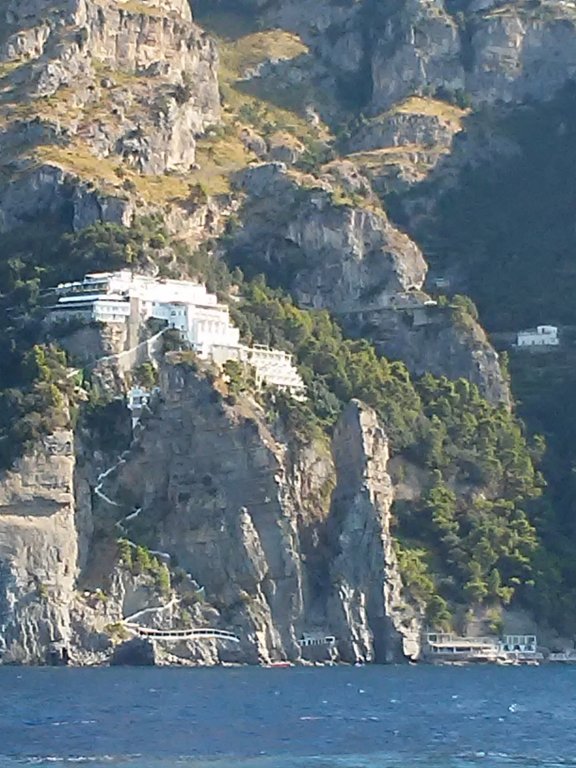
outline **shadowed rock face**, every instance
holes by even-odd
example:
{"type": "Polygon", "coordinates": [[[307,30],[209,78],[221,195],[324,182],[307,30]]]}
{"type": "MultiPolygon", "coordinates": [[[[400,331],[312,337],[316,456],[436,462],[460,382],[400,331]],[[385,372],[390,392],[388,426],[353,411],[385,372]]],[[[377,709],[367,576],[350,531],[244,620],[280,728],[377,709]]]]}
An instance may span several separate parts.
{"type": "Polygon", "coordinates": [[[445,0],[405,0],[392,4],[379,3],[374,0],[337,4],[324,0],[273,0],[267,3],[247,0],[244,5],[253,5],[267,26],[278,26],[295,31],[313,48],[316,57],[336,82],[347,86],[351,98],[363,96],[369,110],[375,115],[413,94],[462,91],[468,94],[473,104],[519,101],[529,98],[545,101],[574,76],[576,69],[576,18],[572,6],[551,1],[536,5],[520,2],[501,4],[492,1],[460,4],[461,13],[451,13],[445,0]]]}
{"type": "Polygon", "coordinates": [[[243,266],[248,265],[288,287],[301,307],[328,309],[338,317],[351,334],[371,339],[385,356],[404,361],[411,372],[420,375],[426,372],[456,378],[463,377],[474,382],[491,402],[510,404],[509,389],[500,369],[497,356],[479,325],[470,319],[469,324],[457,324],[449,311],[434,306],[421,290],[428,268],[420,250],[413,241],[391,223],[385,213],[367,197],[363,204],[347,200],[339,204],[335,195],[340,186],[369,185],[360,174],[351,175],[350,163],[332,163],[315,189],[305,189],[300,177],[280,163],[267,163],[250,168],[238,176],[238,186],[246,196],[242,210],[243,226],[235,232],[230,244],[233,259],[243,266]]]}
{"type": "Polygon", "coordinates": [[[143,442],[144,454],[141,460],[125,468],[120,479],[126,490],[132,488],[134,480],[143,472],[148,476],[141,496],[142,520],[154,528],[158,548],[169,553],[202,584],[221,609],[241,612],[241,622],[251,621],[250,647],[264,659],[285,654],[293,657],[296,651],[293,623],[302,610],[302,570],[297,551],[296,491],[288,484],[285,448],[266,432],[257,414],[242,416],[212,401],[211,385],[178,368],[167,372],[163,384],[166,400],[154,439],[151,430],[143,442]]]}
{"type": "Polygon", "coordinates": [[[335,466],[328,454],[308,449],[295,451],[267,429],[257,408],[224,406],[213,397],[209,383],[179,367],[166,372],[163,382],[165,402],[133,455],[121,469],[114,492],[124,499],[130,492],[133,504],[142,509],[137,522],[159,549],[168,553],[206,589],[206,599],[217,608],[223,620],[243,638],[238,660],[297,659],[301,653],[296,641],[301,632],[314,630],[337,636],[343,659],[388,661],[419,656],[419,609],[404,596],[389,529],[393,490],[387,473],[388,443],[374,413],[355,401],[346,411],[334,437],[335,466]],[[326,489],[336,485],[332,503],[326,489]]]}
{"type": "Polygon", "coordinates": [[[420,376],[430,373],[436,376],[445,376],[452,380],[463,378],[477,385],[483,396],[491,403],[511,407],[511,396],[508,383],[501,370],[498,356],[479,323],[468,316],[466,322],[459,321],[449,309],[427,304],[411,298],[412,305],[405,308],[368,309],[357,313],[344,314],[342,318],[345,326],[352,334],[370,338],[379,352],[388,358],[402,360],[413,375],[420,376]]]}
{"type": "Polygon", "coordinates": [[[433,90],[441,85],[448,90],[464,89],[464,70],[461,58],[460,34],[454,19],[447,13],[441,0],[425,3],[418,0],[405,0],[392,14],[381,13],[379,33],[375,41],[371,65],[373,88],[371,107],[374,113],[383,111],[396,102],[427,87],[433,90]]]}
{"type": "Polygon", "coordinates": [[[116,647],[110,661],[111,666],[156,666],[156,654],[154,642],[141,638],[135,638],[116,647]]]}

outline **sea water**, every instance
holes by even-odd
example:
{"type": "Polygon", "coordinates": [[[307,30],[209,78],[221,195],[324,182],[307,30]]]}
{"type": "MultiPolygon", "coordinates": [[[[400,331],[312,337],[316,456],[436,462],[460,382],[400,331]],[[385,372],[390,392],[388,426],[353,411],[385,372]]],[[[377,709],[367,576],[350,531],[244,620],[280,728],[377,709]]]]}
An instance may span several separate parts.
{"type": "Polygon", "coordinates": [[[181,669],[104,668],[100,669],[0,668],[0,768],[28,765],[57,767],[87,764],[93,768],[123,766],[130,768],[496,768],[576,766],[576,667],[475,667],[377,666],[365,667],[265,669],[251,668],[181,669]]]}

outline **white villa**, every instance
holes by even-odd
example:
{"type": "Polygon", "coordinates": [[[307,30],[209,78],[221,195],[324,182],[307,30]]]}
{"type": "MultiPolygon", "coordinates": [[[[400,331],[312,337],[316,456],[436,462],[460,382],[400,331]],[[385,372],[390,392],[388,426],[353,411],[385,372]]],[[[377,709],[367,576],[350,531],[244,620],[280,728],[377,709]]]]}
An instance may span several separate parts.
{"type": "Polygon", "coordinates": [[[59,284],[54,291],[59,300],[50,309],[51,318],[78,318],[86,322],[117,323],[126,325],[129,331],[137,329],[150,318],[164,321],[166,326],[179,330],[200,357],[222,364],[229,360],[236,360],[251,365],[255,370],[257,382],[275,386],[296,393],[304,391],[304,384],[293,363],[291,356],[282,351],[260,346],[249,347],[240,343],[240,331],[232,324],[228,306],[220,303],[215,295],[208,292],[205,285],[194,282],[150,277],[123,271],[88,274],[82,281],[59,284]]]}
{"type": "Polygon", "coordinates": [[[543,325],[533,329],[519,331],[517,335],[517,347],[523,348],[530,347],[543,347],[558,346],[560,342],[558,335],[558,330],[557,326],[543,325]]]}
{"type": "Polygon", "coordinates": [[[454,659],[495,661],[498,655],[498,648],[497,639],[490,637],[460,637],[450,633],[426,633],[426,655],[432,659],[454,659]]]}
{"type": "Polygon", "coordinates": [[[219,304],[216,296],[208,292],[203,284],[185,281],[151,278],[124,270],[116,272],[89,274],[80,282],[64,283],[57,286],[58,303],[51,308],[52,314],[67,317],[78,317],[89,322],[124,323],[129,319],[142,323],[151,318],[165,320],[168,326],[180,330],[201,355],[205,349],[208,355],[212,344],[239,346],[239,331],[231,323],[227,306],[219,304]]]}

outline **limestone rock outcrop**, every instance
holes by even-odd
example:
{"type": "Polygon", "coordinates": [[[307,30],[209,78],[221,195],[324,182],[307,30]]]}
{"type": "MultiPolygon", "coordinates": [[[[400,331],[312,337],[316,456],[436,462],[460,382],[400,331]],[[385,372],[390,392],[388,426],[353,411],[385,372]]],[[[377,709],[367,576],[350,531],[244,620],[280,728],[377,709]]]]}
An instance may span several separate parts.
{"type": "MultiPolygon", "coordinates": [[[[576,37],[576,20],[571,5],[545,1],[534,5],[520,2],[473,8],[470,14],[456,23],[446,12],[443,4],[439,4],[437,13],[444,22],[436,21],[428,28],[431,32],[430,38],[423,34],[418,22],[421,17],[423,3],[415,3],[418,9],[411,10],[408,3],[404,15],[412,19],[411,26],[415,48],[420,50],[418,54],[411,53],[407,45],[402,56],[408,61],[415,56],[430,59],[430,52],[435,51],[434,63],[438,64],[438,69],[422,66],[418,91],[425,86],[447,91],[463,89],[473,104],[504,102],[519,102],[529,98],[547,100],[573,77],[576,71],[575,41],[576,37]],[[459,69],[454,69],[454,54],[459,62],[459,69]]],[[[373,106],[378,109],[387,103],[388,91],[385,81],[396,58],[389,59],[385,53],[374,59],[374,70],[383,87],[375,87],[373,106]]],[[[404,71],[404,64],[400,64],[398,72],[404,71]]]]}
{"type": "Polygon", "coordinates": [[[426,147],[430,148],[438,146],[449,149],[454,135],[461,129],[461,120],[465,111],[439,101],[413,98],[401,104],[394,110],[367,121],[354,135],[349,144],[351,152],[363,152],[385,147],[426,147]]]}
{"type": "Polygon", "coordinates": [[[347,146],[350,158],[369,179],[374,189],[382,199],[386,200],[391,193],[401,194],[429,177],[432,173],[446,164],[446,160],[453,151],[457,139],[465,129],[468,111],[433,98],[411,97],[383,113],[367,120],[352,134],[347,146]]]}
{"type": "Polygon", "coordinates": [[[343,414],[334,434],[334,456],[338,480],[333,496],[330,526],[334,544],[334,556],[330,564],[330,575],[334,590],[330,603],[329,615],[334,624],[334,631],[338,635],[342,656],[347,661],[395,661],[402,658],[417,659],[420,655],[423,609],[406,594],[400,577],[391,531],[391,507],[395,495],[388,471],[388,441],[375,413],[357,401],[352,401],[343,414]]]}
{"type": "MultiPolygon", "coordinates": [[[[237,628],[243,639],[242,656],[252,661],[298,657],[296,629],[303,610],[305,583],[298,541],[298,520],[314,496],[303,502],[298,487],[304,476],[295,475],[286,447],[267,430],[257,409],[240,412],[223,404],[209,381],[180,365],[165,370],[161,384],[165,402],[144,433],[133,461],[127,461],[119,471],[114,493],[141,509],[133,530],[148,529],[151,533],[150,546],[169,554],[199,584],[205,588],[208,601],[217,608],[229,628],[237,628]]],[[[323,473],[316,480],[324,482],[323,473]]]]}
{"type": "Polygon", "coordinates": [[[242,211],[244,226],[238,229],[229,247],[239,264],[248,264],[269,273],[289,288],[299,304],[305,307],[328,309],[339,317],[351,335],[368,337],[384,355],[404,361],[411,372],[420,375],[427,371],[452,378],[464,377],[475,383],[491,402],[510,404],[510,393],[499,366],[498,358],[479,325],[473,322],[456,326],[450,313],[438,308],[421,289],[428,268],[415,242],[392,225],[383,210],[365,194],[370,185],[360,173],[353,174],[340,163],[331,164],[321,178],[311,182],[279,163],[269,163],[251,167],[241,174],[238,183],[246,197],[242,211]]]}
{"type": "Polygon", "coordinates": [[[305,654],[298,641],[303,633],[336,638],[336,646],[318,650],[318,659],[386,662],[418,657],[422,609],[404,590],[390,535],[391,505],[394,493],[388,473],[388,444],[374,412],[354,401],[343,415],[333,440],[306,445],[288,440],[279,425],[269,425],[261,408],[248,396],[231,403],[219,391],[221,384],[187,364],[176,362],[163,367],[160,383],[163,395],[129,449],[105,471],[112,456],[95,449],[84,426],[75,439],[68,431],[56,434],[4,476],[0,488],[0,663],[96,664],[111,659],[114,664],[261,662],[301,659],[305,654]],[[206,626],[234,631],[241,644],[182,641],[154,652],[149,643],[130,639],[130,627],[122,623],[129,617],[155,628],[206,626]],[[140,560],[137,567],[118,559],[118,535],[133,554],[144,544],[158,558],[155,570],[140,560]],[[157,586],[158,563],[166,563],[173,573],[173,585],[157,586]]]}
{"type": "Polygon", "coordinates": [[[435,89],[441,86],[449,92],[465,88],[465,75],[461,55],[460,33],[455,20],[447,13],[443,0],[424,1],[420,0],[406,0],[396,6],[395,12],[389,13],[385,8],[380,14],[380,18],[376,23],[377,33],[371,63],[371,70],[373,86],[371,105],[373,112],[378,113],[410,95],[421,92],[425,89],[435,89]]]}
{"type": "Polygon", "coordinates": [[[479,323],[469,316],[464,320],[458,317],[448,308],[441,307],[417,297],[409,296],[397,297],[396,306],[346,315],[342,318],[345,326],[352,335],[369,336],[379,352],[388,358],[402,360],[414,375],[420,376],[426,373],[451,379],[465,378],[475,384],[490,403],[511,406],[511,397],[509,385],[501,369],[498,356],[479,323]]]}
{"type": "MultiPolygon", "coordinates": [[[[219,120],[220,107],[217,76],[218,55],[213,41],[193,23],[188,3],[183,1],[128,3],[117,0],[58,0],[47,15],[41,2],[9,3],[0,10],[3,28],[0,40],[0,62],[3,66],[4,99],[0,112],[0,153],[19,170],[18,177],[46,164],[49,174],[59,168],[92,183],[89,167],[97,165],[97,158],[119,164],[102,168],[103,177],[113,177],[116,171],[122,176],[121,165],[137,173],[152,174],[189,170],[195,161],[196,137],[219,120]],[[27,106],[22,106],[22,93],[27,95],[27,106]]],[[[3,211],[3,220],[9,220],[9,214],[3,211]]],[[[35,208],[42,208],[39,196],[35,208]]]]}
{"type": "Polygon", "coordinates": [[[52,644],[58,643],[65,649],[70,648],[71,640],[70,611],[75,595],[78,551],[74,491],[73,433],[63,430],[48,438],[31,454],[26,456],[0,478],[0,663],[47,663],[52,644]]]}
{"type": "Polygon", "coordinates": [[[335,81],[365,97],[373,114],[379,113],[409,96],[416,94],[424,95],[466,93],[474,104],[502,101],[520,101],[528,97],[545,100],[572,78],[576,70],[575,48],[576,22],[572,5],[548,0],[534,4],[521,2],[506,3],[494,2],[469,3],[456,14],[444,0],[404,0],[392,6],[367,0],[348,4],[338,4],[305,0],[272,0],[261,12],[264,24],[284,27],[300,34],[326,68],[335,75],[335,81]]]}
{"type": "Polygon", "coordinates": [[[379,206],[357,204],[341,190],[341,180],[329,175],[319,180],[311,179],[289,172],[282,163],[269,163],[247,169],[239,178],[240,189],[248,195],[242,214],[245,224],[238,232],[233,245],[234,250],[273,268],[281,275],[293,277],[291,288],[300,303],[305,306],[330,309],[338,312],[357,310],[367,304],[381,305],[397,292],[423,285],[427,267],[419,250],[410,239],[394,227],[379,206]]]}
{"type": "Polygon", "coordinates": [[[470,26],[470,40],[472,67],[466,78],[466,88],[475,103],[500,101],[517,102],[527,99],[547,100],[576,75],[576,15],[571,4],[546,1],[535,5],[518,3],[490,9],[473,17],[470,26]]]}
{"type": "Polygon", "coordinates": [[[98,222],[103,222],[129,226],[133,223],[136,209],[129,196],[105,192],[87,183],[81,182],[75,174],[65,170],[58,163],[46,163],[36,168],[27,167],[24,173],[18,172],[10,183],[0,188],[0,232],[13,230],[36,218],[55,217],[67,221],[71,229],[78,230],[98,222]]]}
{"type": "Polygon", "coordinates": [[[268,428],[258,407],[248,401],[232,407],[220,399],[207,379],[182,365],[166,368],[161,381],[165,399],[133,452],[110,482],[110,493],[140,510],[127,535],[137,535],[168,555],[204,589],[206,601],[215,608],[214,620],[242,637],[240,648],[223,650],[224,659],[254,662],[301,658],[297,640],[303,631],[337,635],[338,649],[345,660],[393,661],[418,657],[421,610],[403,591],[390,532],[390,509],[394,493],[387,473],[388,451],[386,438],[372,410],[354,402],[344,415],[334,439],[335,466],[330,454],[319,448],[295,449],[268,428]]]}

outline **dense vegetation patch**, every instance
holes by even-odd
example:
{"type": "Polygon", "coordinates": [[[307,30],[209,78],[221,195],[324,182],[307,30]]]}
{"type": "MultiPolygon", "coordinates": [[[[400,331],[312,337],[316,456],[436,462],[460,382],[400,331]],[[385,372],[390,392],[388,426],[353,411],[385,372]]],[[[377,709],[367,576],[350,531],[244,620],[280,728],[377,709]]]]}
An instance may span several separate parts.
{"type": "MultiPolygon", "coordinates": [[[[464,276],[467,288],[478,305],[481,323],[490,330],[511,332],[546,322],[562,326],[562,349],[542,357],[519,353],[511,355],[511,385],[520,413],[532,433],[545,435],[547,447],[541,467],[548,483],[538,511],[538,529],[549,555],[536,558],[541,574],[539,581],[538,615],[550,618],[568,634],[576,630],[572,607],[576,598],[576,573],[572,552],[576,536],[574,521],[576,449],[573,437],[576,420],[576,405],[573,348],[573,328],[576,324],[576,306],[572,298],[576,289],[574,212],[576,205],[576,192],[571,181],[576,167],[576,87],[571,83],[550,101],[513,107],[485,109],[465,119],[465,126],[473,136],[476,130],[490,132],[492,145],[502,154],[483,164],[463,167],[456,185],[440,194],[436,215],[420,222],[417,236],[431,265],[439,272],[464,276]]],[[[433,177],[403,198],[390,201],[397,220],[407,225],[401,209],[424,196],[438,198],[440,190],[433,177]]]]}
{"type": "Polygon", "coordinates": [[[75,415],[74,398],[75,377],[70,377],[65,353],[57,347],[57,330],[43,327],[44,306],[53,300],[44,290],[62,281],[81,278],[90,271],[111,269],[129,265],[139,266],[149,262],[156,253],[161,258],[167,241],[157,220],[142,220],[133,230],[110,224],[95,225],[75,234],[68,233],[63,222],[49,220],[41,221],[3,235],[0,254],[0,382],[0,468],[10,466],[26,447],[58,428],[69,427],[75,415]]]}
{"type": "Polygon", "coordinates": [[[60,428],[67,428],[71,425],[70,400],[74,385],[68,376],[65,354],[52,345],[35,345],[19,359],[16,369],[10,372],[14,385],[0,390],[0,466],[9,466],[21,453],[25,446],[32,444],[45,435],[50,434],[60,428]]]}
{"type": "Polygon", "coordinates": [[[538,531],[549,555],[539,563],[544,572],[538,599],[538,613],[562,628],[567,635],[576,632],[576,620],[573,609],[576,599],[576,563],[573,552],[576,539],[576,452],[574,441],[576,430],[576,359],[574,349],[566,348],[552,354],[534,355],[517,352],[510,355],[510,368],[513,393],[517,399],[519,412],[531,428],[544,436],[547,448],[542,458],[542,470],[548,483],[538,510],[538,531]]]}
{"type": "Polygon", "coordinates": [[[153,555],[145,546],[140,545],[136,546],[124,538],[118,541],[118,553],[120,562],[124,567],[128,569],[133,576],[148,576],[152,578],[156,587],[165,598],[170,594],[171,586],[171,579],[170,572],[166,564],[153,555]]]}
{"type": "Polygon", "coordinates": [[[268,289],[261,278],[243,286],[243,300],[233,313],[246,338],[280,347],[295,354],[308,387],[309,399],[305,404],[275,397],[277,411],[303,439],[311,439],[319,430],[331,428],[345,404],[356,397],[375,408],[390,438],[393,453],[425,471],[426,481],[419,501],[398,503],[395,509],[402,564],[407,580],[428,604],[430,622],[444,626],[450,622],[450,607],[491,602],[509,602],[519,588],[525,601],[535,600],[534,556],[540,551],[533,519],[535,501],[541,494],[542,479],[533,467],[543,448],[538,440],[530,448],[515,417],[503,407],[492,406],[480,396],[477,387],[464,380],[454,382],[428,375],[414,381],[403,364],[378,357],[369,342],[348,340],[326,311],[300,311],[282,291],[268,289]]]}

